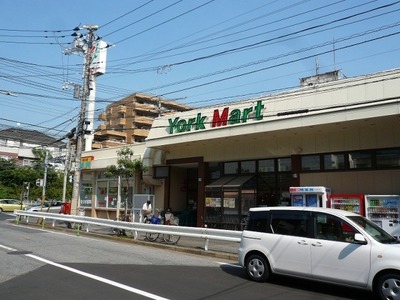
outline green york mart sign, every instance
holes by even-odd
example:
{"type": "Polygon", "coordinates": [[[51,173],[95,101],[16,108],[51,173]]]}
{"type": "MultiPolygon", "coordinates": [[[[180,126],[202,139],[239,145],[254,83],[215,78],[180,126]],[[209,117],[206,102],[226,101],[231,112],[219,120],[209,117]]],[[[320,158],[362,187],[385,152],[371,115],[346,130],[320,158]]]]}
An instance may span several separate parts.
{"type": "Polygon", "coordinates": [[[181,119],[179,116],[174,119],[168,119],[169,124],[168,131],[169,134],[180,133],[200,130],[204,130],[208,127],[212,128],[219,127],[241,123],[246,123],[249,119],[258,121],[263,119],[262,111],[264,110],[264,106],[260,99],[255,106],[242,109],[232,109],[231,112],[229,107],[223,108],[221,114],[218,109],[214,109],[213,116],[211,123],[208,116],[203,116],[201,112],[197,113],[197,117],[186,119],[181,119]]]}

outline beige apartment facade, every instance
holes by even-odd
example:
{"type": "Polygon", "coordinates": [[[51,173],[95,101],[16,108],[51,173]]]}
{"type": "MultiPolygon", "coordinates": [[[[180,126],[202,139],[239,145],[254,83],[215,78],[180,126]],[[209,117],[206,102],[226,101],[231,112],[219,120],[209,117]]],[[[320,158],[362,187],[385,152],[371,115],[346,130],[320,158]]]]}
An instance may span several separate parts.
{"type": "MultiPolygon", "coordinates": [[[[265,205],[288,205],[289,186],[327,186],[335,193],[398,194],[400,189],[400,70],[391,70],[374,74],[325,82],[310,82],[296,90],[207,108],[201,108],[156,118],[145,142],[136,146],[135,154],[140,155],[148,169],[137,186],[137,193],[150,193],[155,195],[156,207],[163,209],[169,208],[181,216],[181,225],[226,228],[236,228],[243,222],[249,207],[265,205]]],[[[96,150],[83,155],[93,157],[91,167],[83,172],[84,183],[91,175],[92,189],[99,191],[98,186],[101,179],[101,170],[107,163],[96,162],[102,154],[96,150]]],[[[91,209],[92,215],[107,217],[106,209],[97,207],[99,193],[92,192],[91,209]]],[[[114,159],[110,152],[106,159],[108,164],[114,159]]]]}
{"type": "Polygon", "coordinates": [[[148,135],[154,119],[161,115],[190,110],[190,108],[177,102],[163,99],[152,95],[139,93],[135,93],[126,97],[107,106],[105,111],[99,115],[99,120],[103,122],[98,127],[94,134],[94,140],[92,145],[92,149],[101,149],[111,147],[118,147],[127,144],[131,144],[144,142],[148,135]]]}

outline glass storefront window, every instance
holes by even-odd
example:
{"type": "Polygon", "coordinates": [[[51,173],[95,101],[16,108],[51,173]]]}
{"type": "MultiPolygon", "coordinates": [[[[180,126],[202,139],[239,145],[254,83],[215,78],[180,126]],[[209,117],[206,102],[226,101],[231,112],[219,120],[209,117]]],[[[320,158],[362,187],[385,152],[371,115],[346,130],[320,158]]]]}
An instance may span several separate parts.
{"type": "MultiPolygon", "coordinates": [[[[115,180],[111,180],[113,181],[109,181],[108,195],[107,200],[107,207],[111,208],[115,208],[117,207],[118,193],[118,182],[115,180]]],[[[121,202],[121,206],[122,208],[122,204],[121,202]]]]}
{"type": "Polygon", "coordinates": [[[345,169],[345,155],[341,153],[342,154],[325,154],[324,157],[324,169],[327,170],[340,170],[345,169]]]}
{"type": "Polygon", "coordinates": [[[277,158],[278,167],[278,171],[281,172],[291,171],[292,169],[291,162],[291,158],[279,158],[278,160],[277,158]]]}
{"type": "Polygon", "coordinates": [[[255,190],[242,190],[241,195],[241,203],[242,207],[241,208],[242,215],[247,215],[250,208],[256,206],[256,194],[255,190]]]}
{"type": "Polygon", "coordinates": [[[222,171],[221,173],[222,167],[221,169],[221,164],[214,162],[210,162],[208,167],[208,171],[207,176],[208,182],[211,182],[221,177],[222,175],[222,171]]]}
{"type": "Polygon", "coordinates": [[[258,172],[275,172],[275,164],[273,159],[267,159],[265,160],[259,160],[258,163],[258,172]]]}
{"type": "Polygon", "coordinates": [[[83,207],[91,207],[92,201],[93,186],[92,183],[83,183],[81,184],[80,197],[80,206],[83,207]]]}
{"type": "Polygon", "coordinates": [[[305,156],[302,156],[301,159],[301,170],[303,171],[320,170],[320,156],[318,155],[309,155],[305,156]]]}
{"type": "Polygon", "coordinates": [[[96,207],[106,207],[107,199],[107,181],[99,181],[97,182],[96,201],[96,207]]]}
{"type": "MultiPolygon", "coordinates": [[[[118,178],[111,178],[108,180],[103,179],[97,181],[96,200],[96,207],[105,208],[112,208],[116,209],[118,202],[118,178]]],[[[131,198],[133,194],[132,192],[134,184],[134,180],[131,178],[129,178],[129,182],[125,179],[121,179],[121,208],[125,208],[126,199],[128,205],[128,209],[132,208],[132,199],[129,199],[129,194],[131,198]],[[130,188],[130,193],[128,192],[130,188]]]]}
{"type": "Polygon", "coordinates": [[[358,151],[354,152],[352,152],[348,154],[349,164],[350,169],[356,169],[371,168],[372,166],[372,156],[370,152],[358,151]]]}
{"type": "Polygon", "coordinates": [[[380,150],[376,151],[376,164],[378,168],[400,167],[400,149],[398,148],[396,149],[380,150]]]}
{"type": "Polygon", "coordinates": [[[241,172],[242,174],[251,173],[255,173],[256,171],[256,161],[242,161],[241,164],[241,172]]]}
{"type": "Polygon", "coordinates": [[[123,185],[127,183],[121,183],[121,207],[125,207],[125,201],[127,200],[128,209],[131,209],[132,207],[132,199],[127,198],[129,197],[128,193],[128,189],[126,185],[125,186],[123,185]]]}
{"type": "Polygon", "coordinates": [[[237,162],[227,162],[225,163],[224,164],[224,173],[225,175],[234,174],[238,174],[239,168],[239,163],[237,162]]]}
{"type": "Polygon", "coordinates": [[[97,179],[101,179],[108,178],[105,176],[105,172],[98,172],[97,175],[97,179]]]}
{"type": "Polygon", "coordinates": [[[239,198],[239,191],[224,191],[223,196],[223,209],[224,215],[236,215],[236,217],[239,213],[239,204],[238,206],[239,198]]]}

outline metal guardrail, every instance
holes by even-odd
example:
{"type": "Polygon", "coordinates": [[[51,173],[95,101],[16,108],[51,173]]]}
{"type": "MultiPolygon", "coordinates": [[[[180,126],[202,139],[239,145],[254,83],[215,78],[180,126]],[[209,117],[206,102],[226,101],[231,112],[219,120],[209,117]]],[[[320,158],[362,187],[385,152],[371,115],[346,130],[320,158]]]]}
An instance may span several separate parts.
{"type": "Polygon", "coordinates": [[[29,212],[21,210],[14,211],[17,224],[24,221],[29,223],[29,218],[41,218],[43,229],[47,220],[51,220],[54,228],[56,221],[67,222],[74,224],[78,224],[77,229],[77,235],[79,235],[80,230],[85,229],[88,233],[90,230],[90,226],[97,226],[109,228],[114,228],[132,232],[134,239],[138,239],[138,233],[154,233],[174,235],[201,239],[205,240],[204,250],[208,251],[209,240],[216,240],[234,242],[240,242],[242,232],[238,231],[218,229],[202,227],[192,227],[152,224],[133,222],[117,221],[106,219],[96,218],[84,216],[59,214],[43,212],[29,212]]]}

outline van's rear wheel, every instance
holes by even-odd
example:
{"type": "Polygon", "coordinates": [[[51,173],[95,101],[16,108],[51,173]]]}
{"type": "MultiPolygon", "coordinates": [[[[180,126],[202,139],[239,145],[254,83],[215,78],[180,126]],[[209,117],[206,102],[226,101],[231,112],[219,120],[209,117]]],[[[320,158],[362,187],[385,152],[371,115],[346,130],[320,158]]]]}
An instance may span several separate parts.
{"type": "Polygon", "coordinates": [[[393,273],[389,273],[389,274],[382,275],[377,282],[375,289],[376,294],[378,295],[379,299],[386,300],[393,300],[400,299],[400,274],[393,273]]]}
{"type": "Polygon", "coordinates": [[[250,278],[251,279],[258,282],[262,282],[268,280],[270,276],[270,267],[265,257],[261,255],[257,254],[253,254],[247,259],[246,264],[246,270],[247,274],[250,278]]]}

